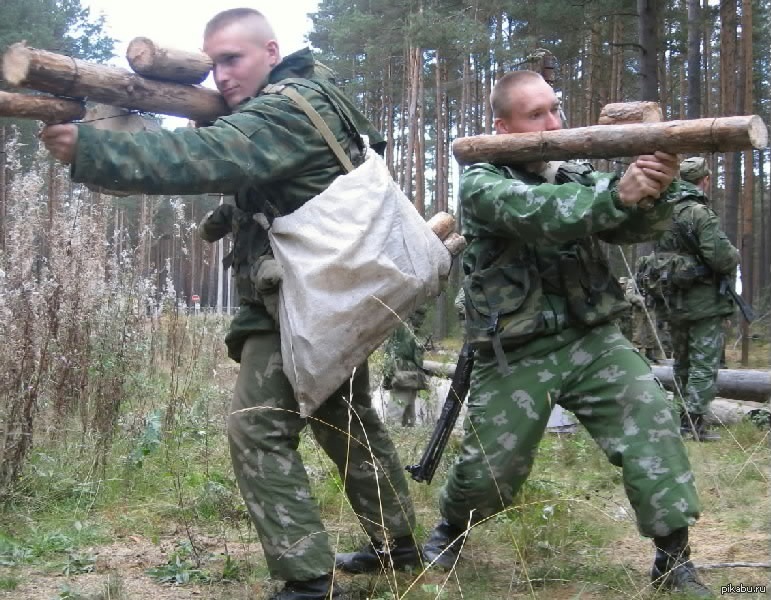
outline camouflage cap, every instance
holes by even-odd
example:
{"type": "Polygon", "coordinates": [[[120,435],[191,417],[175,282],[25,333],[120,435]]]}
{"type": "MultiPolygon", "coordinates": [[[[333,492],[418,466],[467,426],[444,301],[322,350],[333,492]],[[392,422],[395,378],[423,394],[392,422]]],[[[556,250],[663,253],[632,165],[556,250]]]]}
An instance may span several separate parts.
{"type": "Polygon", "coordinates": [[[682,161],[680,165],[680,178],[686,181],[693,183],[697,182],[706,176],[711,175],[711,172],[705,159],[701,157],[691,157],[682,161]]]}

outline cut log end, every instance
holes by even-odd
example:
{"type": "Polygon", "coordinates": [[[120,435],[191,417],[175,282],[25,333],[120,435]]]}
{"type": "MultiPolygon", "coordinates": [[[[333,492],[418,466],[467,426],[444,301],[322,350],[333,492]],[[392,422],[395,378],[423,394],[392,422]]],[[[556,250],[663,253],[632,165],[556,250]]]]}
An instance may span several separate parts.
{"type": "Polygon", "coordinates": [[[153,41],[145,37],[137,37],[132,40],[127,48],[126,55],[127,60],[134,71],[141,74],[143,70],[152,67],[155,59],[156,51],[156,47],[153,41]]]}
{"type": "Polygon", "coordinates": [[[767,147],[768,143],[768,131],[766,126],[761,117],[754,114],[749,124],[749,139],[755,149],[763,149],[767,147]]]}
{"type": "Polygon", "coordinates": [[[3,56],[2,70],[4,79],[13,86],[23,86],[29,72],[31,60],[30,55],[30,49],[23,43],[15,43],[8,48],[3,56]]]}
{"type": "Polygon", "coordinates": [[[447,237],[443,242],[443,243],[452,256],[457,256],[466,248],[467,244],[465,237],[455,232],[451,232],[447,237]]]}
{"type": "Polygon", "coordinates": [[[430,218],[427,222],[429,226],[434,232],[440,240],[444,240],[455,230],[455,220],[453,216],[445,212],[438,212],[430,218]]]}

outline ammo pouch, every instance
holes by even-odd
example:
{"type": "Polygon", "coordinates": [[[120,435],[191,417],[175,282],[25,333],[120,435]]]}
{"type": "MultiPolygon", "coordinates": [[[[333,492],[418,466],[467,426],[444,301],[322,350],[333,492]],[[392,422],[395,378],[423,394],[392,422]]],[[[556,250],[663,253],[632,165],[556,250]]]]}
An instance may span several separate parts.
{"type": "Polygon", "coordinates": [[[467,315],[466,324],[466,342],[483,351],[493,350],[501,368],[505,364],[502,340],[509,344],[520,345],[534,338],[546,328],[543,313],[543,292],[539,275],[535,264],[522,265],[494,266],[471,274],[464,279],[464,287],[467,315]]]}
{"type": "Polygon", "coordinates": [[[624,291],[610,270],[600,251],[595,239],[586,244],[580,243],[561,251],[559,255],[559,268],[562,292],[567,301],[568,312],[572,320],[583,325],[592,326],[609,321],[627,307],[624,291]]]}
{"type": "Polygon", "coordinates": [[[421,371],[405,371],[396,369],[393,373],[390,378],[388,389],[401,389],[422,390],[428,388],[426,374],[421,371]]]}

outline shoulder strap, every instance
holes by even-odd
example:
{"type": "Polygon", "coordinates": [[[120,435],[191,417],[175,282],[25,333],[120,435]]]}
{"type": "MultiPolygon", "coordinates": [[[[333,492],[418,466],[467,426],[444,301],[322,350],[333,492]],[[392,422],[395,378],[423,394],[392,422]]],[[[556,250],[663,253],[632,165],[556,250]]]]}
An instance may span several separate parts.
{"type": "Polygon", "coordinates": [[[305,113],[322,136],[343,167],[348,172],[354,171],[354,167],[351,161],[325,121],[321,116],[303,96],[290,86],[279,84],[269,84],[263,90],[264,93],[279,93],[288,97],[305,113]]]}

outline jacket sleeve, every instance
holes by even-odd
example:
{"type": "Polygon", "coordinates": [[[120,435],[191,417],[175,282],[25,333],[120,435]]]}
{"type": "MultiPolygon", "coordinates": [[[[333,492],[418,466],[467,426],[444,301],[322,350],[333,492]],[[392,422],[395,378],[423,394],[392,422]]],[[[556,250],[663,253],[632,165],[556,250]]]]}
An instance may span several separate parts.
{"type": "Polygon", "coordinates": [[[698,241],[700,254],[707,265],[715,272],[719,274],[730,274],[735,270],[740,261],[740,252],[733,245],[720,227],[719,220],[715,212],[707,206],[698,205],[693,208],[691,217],[693,230],[698,241]]]}
{"type": "Polygon", "coordinates": [[[144,192],[151,194],[197,194],[207,192],[232,194],[246,185],[257,186],[297,175],[318,167],[319,161],[328,162],[334,158],[323,139],[304,114],[287,98],[276,94],[255,98],[241,111],[217,120],[212,126],[196,129],[188,128],[137,133],[111,132],[80,125],[75,160],[71,168],[72,181],[94,184],[113,189],[144,192]]]}
{"type": "Polygon", "coordinates": [[[463,213],[464,231],[468,230],[471,235],[484,235],[502,237],[515,236],[528,243],[546,239],[559,243],[580,238],[615,227],[627,218],[627,212],[616,205],[610,192],[610,186],[614,178],[610,175],[600,178],[594,186],[586,186],[573,182],[559,185],[547,183],[533,184],[523,182],[519,179],[507,177],[504,172],[489,164],[478,164],[470,167],[463,173],[460,183],[460,202],[463,213]]]}
{"type": "Polygon", "coordinates": [[[661,197],[649,208],[632,207],[628,209],[628,218],[613,229],[598,234],[601,240],[612,244],[632,244],[656,240],[668,230],[670,226],[674,203],[679,199],[680,193],[678,180],[674,180],[661,197]]]}

